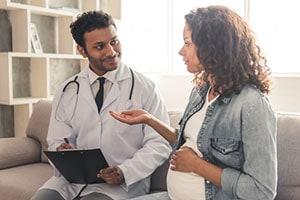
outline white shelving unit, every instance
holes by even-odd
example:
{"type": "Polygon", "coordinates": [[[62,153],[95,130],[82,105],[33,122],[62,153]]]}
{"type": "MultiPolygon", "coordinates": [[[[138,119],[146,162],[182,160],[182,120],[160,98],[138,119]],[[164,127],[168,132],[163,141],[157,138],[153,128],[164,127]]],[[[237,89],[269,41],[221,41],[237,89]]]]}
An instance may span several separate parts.
{"type": "MultiPolygon", "coordinates": [[[[33,108],[33,104],[42,99],[52,99],[58,87],[64,80],[77,73],[89,63],[76,52],[76,46],[70,33],[69,26],[71,22],[75,20],[76,16],[82,11],[95,10],[101,9],[113,15],[115,19],[120,20],[121,12],[121,0],[0,0],[0,9],[8,11],[12,30],[12,52],[0,52],[0,106],[13,106],[14,112],[14,127],[15,137],[21,137],[25,136],[25,130],[33,108]],[[31,43],[31,33],[30,24],[35,23],[43,51],[43,53],[35,53],[31,43]]],[[[0,118],[0,128],[2,122],[0,118]]]]}
{"type": "MultiPolygon", "coordinates": [[[[44,54],[22,53],[6,52],[8,53],[0,53],[0,72],[1,76],[0,83],[0,104],[11,105],[15,105],[33,103],[41,99],[49,99],[51,96],[50,88],[52,83],[50,77],[55,76],[54,72],[59,73],[59,67],[64,68],[73,68],[71,75],[70,73],[67,75],[71,76],[74,74],[79,72],[87,63],[80,55],[70,54],[44,54]],[[63,61],[67,63],[71,61],[79,64],[74,67],[74,64],[70,66],[56,66],[56,71],[52,70],[52,74],[50,73],[53,66],[52,61],[57,60],[63,61]],[[22,80],[27,79],[27,81],[22,81],[18,80],[18,78],[22,80]],[[23,90],[29,90],[26,92],[23,90]]],[[[56,92],[53,90],[52,95],[56,92]]],[[[62,83],[65,80],[61,80],[62,83]]]]}

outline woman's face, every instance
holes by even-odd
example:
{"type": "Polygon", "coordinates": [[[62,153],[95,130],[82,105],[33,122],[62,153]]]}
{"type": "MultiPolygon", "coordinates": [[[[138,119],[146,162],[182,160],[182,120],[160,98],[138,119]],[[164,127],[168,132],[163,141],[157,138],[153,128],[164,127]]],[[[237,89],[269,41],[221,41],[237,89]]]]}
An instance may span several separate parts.
{"type": "Polygon", "coordinates": [[[183,60],[187,66],[187,70],[191,73],[197,73],[202,71],[203,70],[203,66],[200,63],[199,59],[197,55],[197,48],[193,42],[192,41],[192,32],[187,24],[185,24],[183,32],[183,36],[184,44],[182,48],[180,49],[179,53],[183,58],[183,60]]]}

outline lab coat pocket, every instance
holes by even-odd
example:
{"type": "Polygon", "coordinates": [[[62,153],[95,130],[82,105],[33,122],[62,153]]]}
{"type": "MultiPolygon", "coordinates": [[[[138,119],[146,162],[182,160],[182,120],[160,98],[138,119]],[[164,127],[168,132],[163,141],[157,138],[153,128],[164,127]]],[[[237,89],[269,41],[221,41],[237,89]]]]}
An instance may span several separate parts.
{"type": "Polygon", "coordinates": [[[210,138],[211,145],[211,151],[212,155],[217,162],[221,162],[221,163],[234,168],[240,168],[243,161],[243,157],[242,152],[243,154],[242,147],[242,142],[238,140],[230,138],[210,138]]]}

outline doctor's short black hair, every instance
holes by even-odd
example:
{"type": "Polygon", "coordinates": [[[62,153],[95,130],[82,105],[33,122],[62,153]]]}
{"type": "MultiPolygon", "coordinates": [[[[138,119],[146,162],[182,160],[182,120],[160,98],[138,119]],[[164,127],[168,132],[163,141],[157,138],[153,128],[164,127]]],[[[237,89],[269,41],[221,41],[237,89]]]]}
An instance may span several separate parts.
{"type": "Polygon", "coordinates": [[[77,16],[77,17],[76,21],[72,22],[70,25],[71,33],[73,38],[78,45],[84,48],[85,48],[84,33],[93,31],[93,30],[97,29],[106,28],[112,25],[116,28],[117,28],[111,15],[100,10],[101,11],[93,11],[85,12],[77,16]]]}

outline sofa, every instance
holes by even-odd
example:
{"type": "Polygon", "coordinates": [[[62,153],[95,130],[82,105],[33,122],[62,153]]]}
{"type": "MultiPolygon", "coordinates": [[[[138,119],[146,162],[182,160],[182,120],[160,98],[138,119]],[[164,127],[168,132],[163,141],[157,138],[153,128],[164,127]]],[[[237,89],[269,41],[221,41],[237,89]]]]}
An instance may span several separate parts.
{"type": "MultiPolygon", "coordinates": [[[[26,130],[26,137],[20,138],[0,138],[0,199],[7,200],[29,200],[36,190],[47,180],[52,176],[53,171],[42,151],[47,149],[46,137],[49,124],[51,109],[51,101],[40,101],[34,105],[33,111],[26,130]]],[[[277,113],[277,129],[278,133],[277,137],[278,153],[278,193],[275,200],[300,200],[300,114],[284,113],[277,113]]],[[[168,161],[155,171],[151,177],[151,193],[166,190],[166,175],[168,167],[168,161]]],[[[177,128],[182,112],[170,111],[169,114],[171,121],[171,126],[177,128]]]]}

